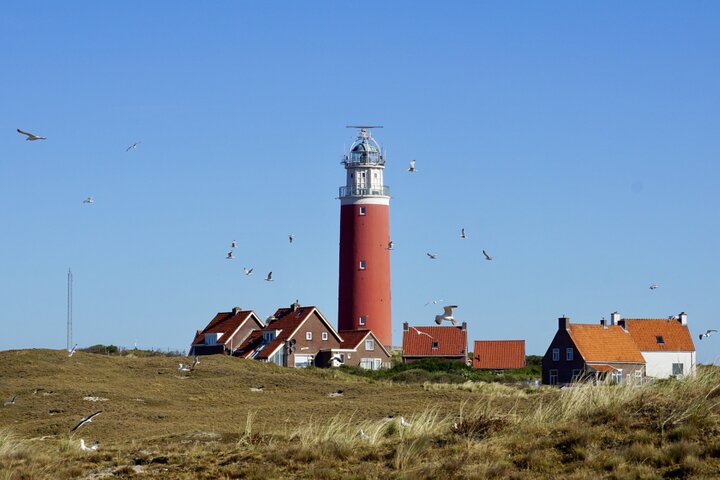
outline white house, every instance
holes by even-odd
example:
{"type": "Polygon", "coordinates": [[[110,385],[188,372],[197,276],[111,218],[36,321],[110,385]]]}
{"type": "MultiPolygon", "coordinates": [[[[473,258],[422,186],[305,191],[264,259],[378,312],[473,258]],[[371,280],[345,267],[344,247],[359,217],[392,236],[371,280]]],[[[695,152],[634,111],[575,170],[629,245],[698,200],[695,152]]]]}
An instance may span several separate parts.
{"type": "Polygon", "coordinates": [[[611,316],[610,324],[622,326],[630,335],[637,345],[646,362],[646,377],[661,378],[692,376],[696,373],[696,352],[687,323],[687,315],[683,312],[678,315],[663,319],[640,318],[640,319],[621,318],[615,311],[611,316]]]}

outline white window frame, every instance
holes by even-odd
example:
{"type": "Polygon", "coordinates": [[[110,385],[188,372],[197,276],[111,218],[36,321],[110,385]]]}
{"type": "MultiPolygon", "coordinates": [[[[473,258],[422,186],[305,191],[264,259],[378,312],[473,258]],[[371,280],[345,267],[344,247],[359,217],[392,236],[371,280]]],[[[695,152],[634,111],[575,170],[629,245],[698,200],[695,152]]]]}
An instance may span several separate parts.
{"type": "Polygon", "coordinates": [[[637,384],[641,384],[643,379],[643,374],[642,369],[639,369],[635,370],[635,381],[637,384]]]}
{"type": "Polygon", "coordinates": [[[621,369],[617,369],[619,370],[613,371],[611,373],[611,382],[615,382],[616,384],[621,385],[623,384],[623,370],[621,369]]]}
{"type": "Polygon", "coordinates": [[[572,361],[574,356],[574,349],[571,347],[567,347],[566,350],[566,361],[572,361]]]}
{"type": "Polygon", "coordinates": [[[375,344],[374,339],[366,339],[365,342],[365,350],[368,351],[374,351],[375,348],[374,347],[375,344]]]}
{"type": "Polygon", "coordinates": [[[557,385],[559,377],[558,376],[558,370],[556,369],[552,369],[550,370],[549,371],[549,384],[552,385],[557,385]]]}
{"type": "Polygon", "coordinates": [[[552,360],[555,361],[559,361],[560,355],[560,349],[558,348],[553,348],[552,351],[552,360]]]}
{"type": "Polygon", "coordinates": [[[362,259],[364,260],[360,260],[359,265],[359,270],[365,270],[366,268],[366,260],[362,259]]]}
{"type": "Polygon", "coordinates": [[[321,338],[323,341],[327,341],[328,339],[328,333],[326,332],[322,332],[321,334],[321,338]]]}
{"type": "Polygon", "coordinates": [[[358,320],[359,325],[366,325],[366,315],[365,317],[364,315],[359,317],[359,322],[358,320]]]}
{"type": "Polygon", "coordinates": [[[681,378],[684,374],[684,364],[681,362],[677,363],[672,363],[671,365],[671,369],[672,375],[681,378]],[[680,373],[675,373],[676,368],[676,365],[679,366],[680,373]]]}
{"type": "Polygon", "coordinates": [[[313,336],[312,332],[311,331],[307,331],[309,332],[306,332],[305,339],[309,341],[312,340],[313,336]]]}
{"type": "Polygon", "coordinates": [[[294,354],[294,368],[305,368],[313,365],[314,360],[314,356],[309,354],[294,354]],[[299,361],[304,360],[306,361],[299,361]]]}
{"type": "Polygon", "coordinates": [[[359,209],[359,213],[357,213],[361,216],[365,216],[366,214],[366,207],[364,206],[360,206],[359,209]]]}

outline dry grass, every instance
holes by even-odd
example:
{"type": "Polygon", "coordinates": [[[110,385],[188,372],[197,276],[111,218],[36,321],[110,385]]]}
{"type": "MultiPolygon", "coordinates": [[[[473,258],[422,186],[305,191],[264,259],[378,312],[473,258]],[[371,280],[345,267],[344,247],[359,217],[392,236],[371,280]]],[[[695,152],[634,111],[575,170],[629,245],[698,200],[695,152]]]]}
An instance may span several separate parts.
{"type": "Polygon", "coordinates": [[[178,373],[176,359],[160,357],[105,357],[80,352],[70,359],[57,350],[0,351],[1,396],[19,395],[16,405],[0,408],[0,480],[94,478],[102,474],[118,478],[173,478],[177,479],[256,478],[375,478],[379,479],[454,478],[720,478],[720,374],[717,368],[704,368],[696,378],[637,387],[581,387],[565,390],[516,387],[486,383],[403,385],[372,381],[333,370],[295,370],[219,356],[203,358],[200,368],[187,377],[178,373]],[[68,432],[79,418],[101,408],[104,413],[72,435],[68,432]],[[79,439],[101,442],[97,452],[80,452],[79,439]],[[265,384],[264,392],[250,392],[250,386],[265,384]],[[343,389],[342,397],[328,398],[327,393],[343,389]],[[108,398],[102,403],[82,399],[89,396],[108,398]],[[401,427],[399,417],[404,416],[412,426],[401,427]]]}

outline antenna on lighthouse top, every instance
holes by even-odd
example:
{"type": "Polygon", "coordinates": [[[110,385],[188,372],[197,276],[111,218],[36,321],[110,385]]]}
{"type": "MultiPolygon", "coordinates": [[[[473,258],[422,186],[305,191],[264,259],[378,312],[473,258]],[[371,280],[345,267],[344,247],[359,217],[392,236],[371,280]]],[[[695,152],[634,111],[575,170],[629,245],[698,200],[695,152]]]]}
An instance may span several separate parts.
{"type": "Polygon", "coordinates": [[[376,126],[358,125],[349,125],[345,127],[348,128],[355,128],[360,129],[359,133],[358,138],[362,139],[366,139],[370,137],[372,137],[371,136],[368,131],[369,129],[378,128],[383,128],[383,126],[379,126],[375,125],[376,126]]]}

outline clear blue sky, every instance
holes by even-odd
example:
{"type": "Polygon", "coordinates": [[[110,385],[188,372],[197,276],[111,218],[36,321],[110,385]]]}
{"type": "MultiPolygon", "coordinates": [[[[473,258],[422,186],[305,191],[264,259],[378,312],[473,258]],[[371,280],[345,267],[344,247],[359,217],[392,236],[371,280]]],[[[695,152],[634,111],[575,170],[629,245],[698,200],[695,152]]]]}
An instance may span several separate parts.
{"type": "Polygon", "coordinates": [[[82,346],[98,343],[186,350],[194,333],[218,312],[237,306],[254,309],[263,318],[295,300],[316,305],[336,325],[339,216],[337,189],[346,179],[339,159],[354,136],[346,124],[382,124],[375,136],[387,149],[386,183],[391,186],[392,287],[394,344],[400,344],[402,321],[428,325],[440,309],[423,305],[436,297],[460,305],[455,317],[468,322],[471,339],[527,339],[527,353],[543,354],[563,313],[575,322],[594,323],[616,310],[626,317],[666,317],[686,310],[701,363],[720,358],[720,336],[698,342],[698,332],[718,327],[720,204],[720,5],[716,2],[313,2],[41,2],[6,4],[0,13],[0,281],[0,349],[65,346],[66,272],[73,268],[75,340],[82,346]],[[25,142],[16,127],[49,137],[45,141],[25,142]],[[232,238],[238,240],[237,261],[224,260],[232,238]],[[407,162],[416,158],[418,174],[407,174],[407,162]],[[256,276],[242,276],[242,266],[255,267],[256,276]],[[491,263],[482,260],[483,247],[496,257],[491,263]],[[96,198],[93,207],[81,204],[89,194],[96,198]],[[135,141],[143,141],[134,152],[124,149],[135,141]],[[276,282],[261,280],[272,269],[276,282]],[[425,255],[429,250],[439,255],[433,263],[425,255]],[[459,240],[462,226],[470,239],[459,240]]]}

